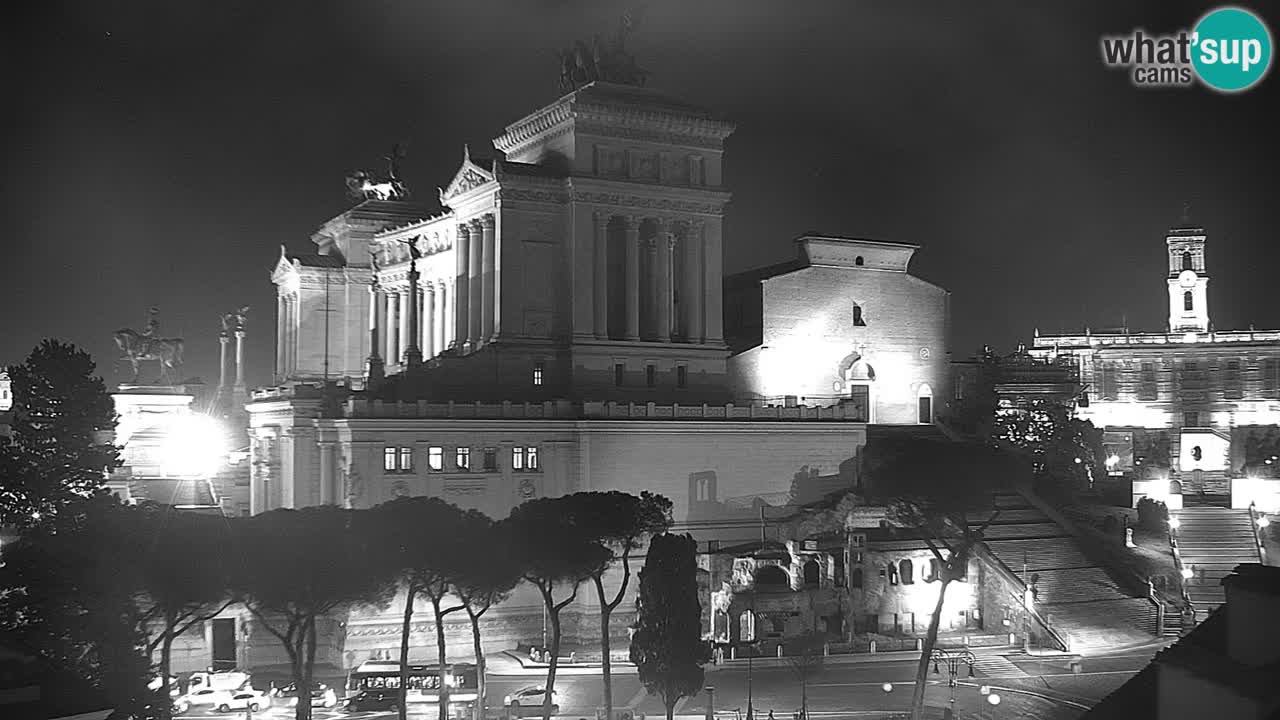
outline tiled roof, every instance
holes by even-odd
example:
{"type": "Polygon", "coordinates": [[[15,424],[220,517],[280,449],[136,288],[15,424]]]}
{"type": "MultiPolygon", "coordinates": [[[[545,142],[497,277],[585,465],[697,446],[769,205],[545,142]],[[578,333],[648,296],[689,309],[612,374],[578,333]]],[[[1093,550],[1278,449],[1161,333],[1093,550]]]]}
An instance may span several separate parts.
{"type": "Polygon", "coordinates": [[[308,267],[339,268],[344,267],[345,263],[340,257],[332,255],[306,254],[302,255],[293,255],[289,256],[290,260],[297,262],[303,266],[308,267]]]}

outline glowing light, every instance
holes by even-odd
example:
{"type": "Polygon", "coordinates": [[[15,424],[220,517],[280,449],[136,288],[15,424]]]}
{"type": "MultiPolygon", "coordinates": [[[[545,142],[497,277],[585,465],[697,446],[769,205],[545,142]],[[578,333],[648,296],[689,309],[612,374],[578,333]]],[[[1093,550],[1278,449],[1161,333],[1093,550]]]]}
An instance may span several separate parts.
{"type": "Polygon", "coordinates": [[[886,693],[891,693],[894,687],[892,683],[886,681],[880,688],[886,693]]]}
{"type": "Polygon", "coordinates": [[[1168,523],[1169,527],[1175,530],[1179,528],[1181,524],[1180,519],[1175,516],[1168,519],[1168,523]]]}
{"type": "Polygon", "coordinates": [[[1259,528],[1265,528],[1269,526],[1270,522],[1269,518],[1265,515],[1258,517],[1257,521],[1256,521],[1259,528]]]}
{"type": "Polygon", "coordinates": [[[1080,464],[1082,463],[1082,459],[1078,457],[1077,457],[1073,459],[1076,464],[1080,464]]]}
{"type": "Polygon", "coordinates": [[[979,688],[981,695],[989,695],[991,691],[990,685],[983,685],[979,688]]]}
{"type": "Polygon", "coordinates": [[[1112,469],[1119,464],[1120,460],[1118,455],[1113,454],[1108,456],[1106,460],[1106,465],[1108,469],[1112,469]]]}
{"type": "Polygon", "coordinates": [[[1001,700],[1000,694],[992,693],[987,696],[987,702],[993,706],[996,706],[1000,704],[1001,700]]]}
{"type": "Polygon", "coordinates": [[[202,477],[214,474],[225,461],[227,452],[225,436],[219,424],[211,417],[195,414],[174,415],[166,430],[161,450],[161,467],[166,475],[186,477],[202,477]]]}
{"type": "Polygon", "coordinates": [[[1192,579],[1194,575],[1194,571],[1188,567],[1184,567],[1181,571],[1181,575],[1184,579],[1188,580],[1192,579]]]}

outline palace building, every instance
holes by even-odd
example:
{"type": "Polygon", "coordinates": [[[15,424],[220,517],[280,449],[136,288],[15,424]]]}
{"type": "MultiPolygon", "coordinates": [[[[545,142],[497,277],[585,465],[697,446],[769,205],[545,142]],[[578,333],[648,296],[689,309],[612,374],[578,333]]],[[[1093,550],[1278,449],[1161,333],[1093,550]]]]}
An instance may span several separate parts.
{"type": "MultiPolygon", "coordinates": [[[[802,236],[793,263],[725,279],[723,222],[730,200],[722,170],[724,142],[735,126],[709,112],[649,89],[596,81],[511,124],[493,143],[499,156],[487,159],[463,148],[461,165],[433,211],[396,192],[369,194],[313,233],[311,254],[282,252],[272,274],[278,296],[276,383],[254,391],[248,404],[251,478],[237,509],[243,515],[326,503],[364,509],[399,496],[432,495],[500,519],[525,500],[589,490],[651,490],[672,499],[677,528],[704,541],[745,542],[757,534],[750,507],[786,504],[795,490],[819,494],[856,485],[856,462],[870,423],[917,425],[933,422],[933,396],[948,396],[948,292],[909,274],[913,245],[821,235],[802,236]]],[[[356,611],[332,624],[319,650],[318,661],[346,667],[399,646],[399,619],[391,613],[356,611]]],[[[506,649],[541,638],[543,617],[537,594],[520,591],[487,617],[485,644],[506,649]]],[[[271,662],[272,642],[241,617],[221,652],[242,666],[271,662]]],[[[564,620],[567,642],[596,636],[599,617],[585,593],[564,620]]],[[[463,621],[445,628],[459,657],[470,654],[469,628],[463,621]]],[[[428,621],[415,624],[414,646],[427,647],[434,631],[428,621]]],[[[615,631],[624,639],[630,618],[619,611],[615,631]]]]}
{"type": "Polygon", "coordinates": [[[1042,335],[1037,331],[1031,353],[1038,358],[1074,364],[1086,392],[1076,414],[1103,430],[1108,473],[1133,478],[1133,503],[1147,496],[1180,508],[1184,501],[1247,508],[1251,502],[1269,513],[1280,509],[1274,470],[1280,451],[1280,330],[1219,330],[1212,323],[1207,291],[1210,276],[1206,253],[1207,233],[1185,221],[1166,235],[1168,325],[1162,332],[1092,332],[1070,335],[1042,335]]]}

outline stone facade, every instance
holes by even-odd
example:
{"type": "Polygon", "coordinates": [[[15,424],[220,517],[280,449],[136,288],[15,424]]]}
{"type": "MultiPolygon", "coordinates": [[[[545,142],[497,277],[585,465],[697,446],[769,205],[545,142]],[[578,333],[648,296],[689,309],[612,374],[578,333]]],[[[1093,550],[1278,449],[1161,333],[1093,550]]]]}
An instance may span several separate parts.
{"type": "Polygon", "coordinates": [[[1077,410],[1077,416],[1106,431],[1116,457],[1135,456],[1135,466],[1118,468],[1132,475],[1134,504],[1144,496],[1177,503],[1185,496],[1202,496],[1241,508],[1258,501],[1268,511],[1277,511],[1273,466],[1263,457],[1249,457],[1243,439],[1280,424],[1280,331],[1239,330],[1223,331],[1213,328],[1205,291],[1209,276],[1205,259],[1206,233],[1199,227],[1176,227],[1167,234],[1169,325],[1165,332],[1091,332],[1080,335],[1037,335],[1031,353],[1037,357],[1074,363],[1088,398],[1077,410]],[[1143,454],[1133,447],[1122,448],[1126,436],[1134,443],[1159,443],[1162,435],[1167,446],[1167,463],[1138,463],[1143,454]]]}

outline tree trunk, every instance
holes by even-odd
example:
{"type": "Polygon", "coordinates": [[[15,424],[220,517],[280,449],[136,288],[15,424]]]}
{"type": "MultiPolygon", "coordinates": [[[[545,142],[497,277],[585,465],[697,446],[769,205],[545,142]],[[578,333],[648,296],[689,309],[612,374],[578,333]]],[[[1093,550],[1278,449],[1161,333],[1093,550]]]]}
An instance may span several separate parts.
{"type": "Polygon", "coordinates": [[[613,607],[610,603],[606,602],[602,580],[600,576],[595,576],[594,580],[597,590],[600,607],[602,664],[602,674],[605,714],[605,720],[613,720],[612,682],[611,675],[611,655],[610,620],[613,607]]]}
{"type": "Polygon", "coordinates": [[[485,720],[486,696],[486,670],[485,659],[482,648],[479,624],[479,615],[473,612],[469,604],[466,608],[470,620],[473,640],[473,649],[477,671],[477,697],[474,716],[476,720],[485,720]]]}
{"type": "Polygon", "coordinates": [[[674,710],[674,706],[676,702],[676,698],[668,701],[664,696],[664,703],[666,712],[666,716],[667,720],[673,720],[674,710]]]}
{"type": "Polygon", "coordinates": [[[550,720],[552,712],[552,700],[560,650],[561,635],[560,614],[551,599],[550,590],[543,591],[544,599],[548,613],[551,633],[550,642],[550,656],[543,706],[543,720],[550,720]]]}
{"type": "Polygon", "coordinates": [[[947,587],[951,581],[948,577],[950,570],[944,570],[944,576],[941,582],[938,599],[930,620],[928,631],[922,645],[921,656],[918,664],[912,702],[912,720],[923,720],[924,714],[923,707],[926,681],[931,654],[936,642],[947,587]]]}
{"type": "Polygon", "coordinates": [[[409,673],[408,659],[411,628],[411,621],[413,614],[413,605],[416,595],[416,589],[413,584],[409,582],[407,590],[407,597],[403,614],[401,646],[400,651],[400,668],[399,672],[400,698],[398,713],[400,720],[406,720],[409,673]]]}
{"type": "Polygon", "coordinates": [[[312,689],[314,665],[317,643],[315,621],[315,617],[311,616],[305,623],[303,630],[306,645],[302,671],[304,684],[298,687],[298,710],[297,720],[311,720],[312,714],[312,689]]]}
{"type": "Polygon", "coordinates": [[[160,720],[169,720],[172,716],[172,701],[170,684],[171,664],[171,652],[173,637],[173,624],[168,624],[164,632],[161,647],[160,669],[161,675],[161,697],[159,701],[158,716],[160,720]]]}
{"type": "Polygon", "coordinates": [[[432,595],[432,601],[436,628],[439,670],[439,688],[438,692],[439,704],[439,720],[448,720],[449,716],[448,710],[449,704],[449,688],[446,679],[447,663],[446,658],[447,652],[445,636],[443,625],[443,616],[440,606],[440,599],[438,595],[432,595]]]}

